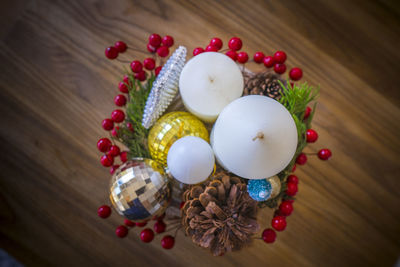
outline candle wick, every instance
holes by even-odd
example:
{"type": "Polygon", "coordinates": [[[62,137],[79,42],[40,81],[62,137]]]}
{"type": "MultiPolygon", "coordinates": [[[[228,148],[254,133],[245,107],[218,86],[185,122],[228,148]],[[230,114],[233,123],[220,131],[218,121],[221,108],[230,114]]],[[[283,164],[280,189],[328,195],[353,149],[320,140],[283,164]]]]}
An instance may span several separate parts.
{"type": "Polygon", "coordinates": [[[254,141],[258,139],[264,139],[264,134],[262,132],[258,132],[256,136],[256,138],[255,136],[252,140],[254,141]]]}

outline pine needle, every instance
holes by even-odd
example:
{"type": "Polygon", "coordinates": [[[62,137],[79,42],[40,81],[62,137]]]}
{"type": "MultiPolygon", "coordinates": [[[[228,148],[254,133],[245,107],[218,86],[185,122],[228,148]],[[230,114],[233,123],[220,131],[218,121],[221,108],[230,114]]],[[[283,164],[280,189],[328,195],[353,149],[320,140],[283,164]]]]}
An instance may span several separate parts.
{"type": "Polygon", "coordinates": [[[151,158],[148,149],[147,138],[149,130],[144,128],[142,125],[142,118],[147,98],[151,90],[155,77],[152,73],[151,76],[144,84],[134,78],[134,76],[130,73],[126,73],[129,78],[129,83],[126,84],[129,90],[128,101],[126,108],[126,116],[125,124],[118,126],[120,127],[117,131],[117,137],[115,139],[124,144],[129,150],[129,157],[138,157],[151,158]],[[128,128],[127,123],[131,123],[132,127],[131,129],[128,128]]]}

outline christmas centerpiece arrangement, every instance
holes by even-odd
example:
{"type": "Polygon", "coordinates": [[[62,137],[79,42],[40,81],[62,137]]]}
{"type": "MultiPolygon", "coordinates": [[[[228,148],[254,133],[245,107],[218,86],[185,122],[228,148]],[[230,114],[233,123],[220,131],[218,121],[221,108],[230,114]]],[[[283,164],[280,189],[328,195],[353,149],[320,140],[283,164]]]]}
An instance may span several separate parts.
{"type": "MultiPolygon", "coordinates": [[[[111,205],[116,212],[124,217],[124,224],[116,227],[116,236],[125,238],[132,227],[146,227],[154,222],[153,227],[147,227],[140,232],[140,239],[144,242],[151,242],[157,234],[167,233],[161,239],[162,248],[169,249],[173,247],[179,229],[196,244],[211,251],[212,255],[222,255],[227,252],[241,249],[256,239],[261,239],[267,243],[274,243],[277,233],[286,229],[286,218],[292,213],[294,198],[298,190],[299,179],[293,174],[297,165],[305,165],[308,156],[303,151],[307,144],[317,142],[318,133],[310,127],[315,110],[319,88],[300,82],[303,74],[300,68],[292,67],[287,78],[283,76],[286,71],[286,52],[278,51],[271,56],[257,51],[252,58],[242,48],[241,38],[232,37],[225,50],[221,38],[213,38],[205,49],[198,47],[193,50],[192,57],[188,59],[186,46],[179,46],[173,49],[174,39],[168,35],[162,38],[157,34],[151,34],[147,45],[148,57],[143,60],[130,60],[129,52],[138,52],[120,40],[104,51],[107,58],[129,64],[129,68],[118,86],[120,93],[113,99],[118,108],[111,112],[111,117],[102,121],[102,126],[111,136],[98,140],[97,147],[103,154],[100,160],[102,165],[110,168],[111,178],[109,193],[110,205],[102,205],[98,210],[98,214],[102,219],[111,216],[111,205]],[[268,208],[275,210],[270,227],[259,225],[259,209],[268,208]],[[265,69],[260,72],[252,72],[250,63],[264,65],[265,69]]],[[[320,149],[316,155],[324,161],[331,157],[330,149],[320,149]]]]}

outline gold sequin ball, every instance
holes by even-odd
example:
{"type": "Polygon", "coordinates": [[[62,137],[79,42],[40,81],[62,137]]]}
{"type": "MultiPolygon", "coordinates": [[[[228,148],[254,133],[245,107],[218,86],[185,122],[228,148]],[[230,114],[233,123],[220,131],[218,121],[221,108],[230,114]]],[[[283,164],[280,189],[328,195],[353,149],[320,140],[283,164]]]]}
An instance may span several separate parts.
{"type": "Polygon", "coordinates": [[[193,115],[187,112],[177,111],[179,112],[172,112],[168,113],[159,119],[151,129],[148,136],[148,145],[150,154],[153,159],[161,163],[165,166],[166,164],[168,152],[172,144],[177,140],[185,136],[193,136],[200,137],[209,143],[209,134],[204,124],[197,118],[193,115]]]}

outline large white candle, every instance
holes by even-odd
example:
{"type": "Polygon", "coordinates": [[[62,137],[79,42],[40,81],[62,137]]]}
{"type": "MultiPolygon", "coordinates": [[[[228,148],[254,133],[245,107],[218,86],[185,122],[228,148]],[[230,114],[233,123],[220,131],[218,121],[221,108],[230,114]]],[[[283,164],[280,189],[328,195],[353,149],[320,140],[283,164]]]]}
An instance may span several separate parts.
{"type": "Polygon", "coordinates": [[[186,108],[192,113],[201,119],[208,122],[213,122],[217,117],[225,106],[242,95],[244,83],[242,74],[239,68],[233,60],[227,56],[223,54],[215,52],[205,52],[196,56],[187,62],[180,75],[179,86],[182,100],[186,108]]]}
{"type": "Polygon", "coordinates": [[[219,116],[214,126],[211,136],[211,144],[217,159],[224,168],[233,173],[244,178],[251,179],[258,179],[270,177],[280,172],[289,164],[295,153],[297,145],[297,131],[295,123],[291,115],[285,107],[278,102],[268,97],[256,95],[250,95],[238,99],[226,106],[219,116]]]}

